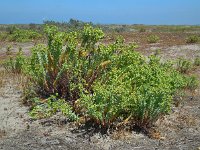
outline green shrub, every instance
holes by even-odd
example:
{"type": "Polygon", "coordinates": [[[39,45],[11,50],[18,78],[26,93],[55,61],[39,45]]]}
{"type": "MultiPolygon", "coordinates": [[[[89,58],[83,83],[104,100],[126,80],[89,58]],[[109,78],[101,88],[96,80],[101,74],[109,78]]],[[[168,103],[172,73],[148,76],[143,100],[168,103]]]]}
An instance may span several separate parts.
{"type": "Polygon", "coordinates": [[[133,49],[137,46],[134,44],[124,44],[124,40],[121,36],[113,44],[101,44],[100,41],[104,36],[103,32],[99,29],[93,28],[87,25],[81,33],[74,32],[68,33],[59,32],[55,26],[46,26],[45,30],[48,40],[48,45],[38,45],[32,49],[32,53],[24,70],[35,86],[34,90],[39,96],[45,99],[51,98],[45,104],[41,104],[40,99],[36,99],[38,103],[32,102],[36,104],[31,113],[33,117],[38,115],[43,117],[50,116],[58,111],[63,105],[63,110],[68,111],[64,114],[68,116],[83,116],[104,128],[111,126],[116,120],[119,123],[129,119],[139,126],[148,127],[161,116],[169,112],[171,104],[172,97],[176,90],[182,88],[185,84],[183,76],[174,70],[171,64],[162,64],[157,56],[151,56],[147,59],[133,49]],[[60,98],[63,102],[57,107],[60,98]],[[56,95],[56,98],[51,99],[52,95],[56,95]],[[77,43],[81,40],[81,44],[77,43]]]}
{"type": "Polygon", "coordinates": [[[199,37],[196,35],[193,35],[189,36],[186,40],[187,43],[197,43],[199,41],[199,37]]]}
{"type": "Polygon", "coordinates": [[[183,58],[179,58],[177,62],[177,70],[182,73],[187,73],[192,67],[192,63],[190,61],[183,58]]]}
{"type": "Polygon", "coordinates": [[[150,35],[147,39],[148,42],[151,43],[156,43],[161,39],[156,35],[150,35]]]}

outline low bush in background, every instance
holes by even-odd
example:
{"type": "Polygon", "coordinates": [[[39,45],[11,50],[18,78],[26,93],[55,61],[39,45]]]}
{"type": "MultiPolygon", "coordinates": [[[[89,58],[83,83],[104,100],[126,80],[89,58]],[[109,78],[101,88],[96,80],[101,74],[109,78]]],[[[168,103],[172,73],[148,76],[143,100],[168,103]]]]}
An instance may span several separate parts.
{"type": "Polygon", "coordinates": [[[0,32],[0,41],[4,41],[7,37],[7,33],[5,32],[0,32]]]}
{"type": "Polygon", "coordinates": [[[34,40],[41,39],[42,37],[42,35],[36,32],[31,30],[15,29],[10,35],[9,34],[7,39],[10,41],[19,42],[25,42],[34,40]]]}
{"type": "Polygon", "coordinates": [[[199,41],[199,37],[196,35],[193,35],[189,36],[186,40],[187,43],[197,43],[199,41]]]}
{"type": "Polygon", "coordinates": [[[146,32],[146,29],[143,27],[142,26],[139,30],[140,34],[142,32],[146,32]]]}
{"type": "Polygon", "coordinates": [[[161,39],[156,35],[150,35],[147,39],[148,42],[151,43],[156,43],[161,39]]]}
{"type": "Polygon", "coordinates": [[[33,30],[21,29],[19,29],[15,27],[10,27],[8,31],[6,32],[1,32],[0,35],[0,40],[3,41],[21,42],[28,42],[30,41],[42,39],[42,34],[39,33],[33,30]]]}

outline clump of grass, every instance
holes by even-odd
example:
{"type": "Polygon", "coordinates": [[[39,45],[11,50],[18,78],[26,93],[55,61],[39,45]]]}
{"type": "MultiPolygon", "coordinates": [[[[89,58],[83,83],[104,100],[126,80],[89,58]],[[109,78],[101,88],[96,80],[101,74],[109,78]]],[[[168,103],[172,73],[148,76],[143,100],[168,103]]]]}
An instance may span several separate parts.
{"type": "Polygon", "coordinates": [[[140,33],[145,32],[146,32],[146,29],[143,27],[142,26],[139,30],[140,33]]]}
{"type": "Polygon", "coordinates": [[[194,65],[196,66],[200,66],[200,56],[197,56],[194,61],[194,65]]]}
{"type": "Polygon", "coordinates": [[[161,39],[156,35],[150,35],[147,39],[148,43],[156,43],[161,39]]]}
{"type": "Polygon", "coordinates": [[[10,71],[14,73],[18,73],[18,74],[22,72],[22,68],[25,63],[25,59],[24,55],[22,51],[22,49],[23,48],[19,47],[19,50],[16,56],[17,57],[11,57],[10,55],[9,60],[5,61],[3,67],[4,65],[4,68],[8,71],[10,71]]]}
{"type": "Polygon", "coordinates": [[[197,89],[199,85],[199,81],[197,77],[198,76],[193,75],[191,76],[186,76],[185,78],[186,84],[186,88],[192,90],[193,90],[197,89]]]}
{"type": "Polygon", "coordinates": [[[19,53],[22,52],[22,47],[20,46],[19,45],[18,50],[19,53]]]}
{"type": "Polygon", "coordinates": [[[7,33],[3,32],[0,32],[0,41],[5,41],[7,37],[7,33]]]}
{"type": "Polygon", "coordinates": [[[154,53],[155,57],[156,56],[160,55],[161,51],[161,49],[156,49],[154,53]]]}
{"type": "Polygon", "coordinates": [[[190,70],[192,69],[192,65],[191,61],[188,60],[183,58],[179,58],[177,62],[177,70],[182,73],[186,73],[190,70]]]}
{"type": "Polygon", "coordinates": [[[197,43],[199,41],[199,37],[196,35],[193,35],[189,36],[186,40],[186,42],[192,44],[193,43],[197,43]]]}

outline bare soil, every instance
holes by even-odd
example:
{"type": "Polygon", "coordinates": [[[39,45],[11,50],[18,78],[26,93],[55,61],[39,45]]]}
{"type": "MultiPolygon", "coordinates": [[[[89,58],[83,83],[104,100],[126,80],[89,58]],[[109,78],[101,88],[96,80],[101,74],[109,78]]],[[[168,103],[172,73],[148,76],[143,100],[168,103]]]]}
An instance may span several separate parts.
{"type": "MultiPolygon", "coordinates": [[[[31,119],[28,114],[28,107],[22,105],[21,101],[22,91],[20,85],[18,84],[21,80],[21,77],[15,76],[0,69],[1,74],[0,79],[3,83],[0,86],[0,149],[5,150],[68,150],[82,149],[93,150],[99,149],[106,150],[112,149],[115,150],[171,150],[200,150],[200,88],[192,92],[187,90],[185,95],[181,97],[177,97],[175,102],[178,101],[179,105],[173,105],[171,113],[157,121],[154,128],[152,128],[152,133],[151,138],[136,129],[131,131],[116,131],[111,134],[102,134],[99,132],[95,132],[93,128],[77,128],[74,124],[69,122],[66,118],[58,114],[48,119],[34,120],[31,119]]],[[[161,48],[161,53],[160,55],[163,59],[168,60],[175,59],[182,56],[192,60],[198,55],[200,56],[200,45],[196,44],[192,45],[169,45],[171,46],[149,45],[141,52],[147,55],[155,52],[156,48],[161,48]]],[[[24,43],[20,44],[16,43],[12,48],[15,53],[20,45],[27,54],[34,43],[24,43]]],[[[0,59],[5,57],[7,43],[0,48],[0,59]]],[[[200,67],[198,67],[191,72],[200,78],[200,67]]]]}

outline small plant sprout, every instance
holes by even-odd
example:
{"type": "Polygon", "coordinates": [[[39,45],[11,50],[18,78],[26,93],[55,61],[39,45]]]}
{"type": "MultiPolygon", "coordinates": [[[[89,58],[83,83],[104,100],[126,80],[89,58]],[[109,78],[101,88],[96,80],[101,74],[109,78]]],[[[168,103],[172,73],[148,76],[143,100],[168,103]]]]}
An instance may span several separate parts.
{"type": "Polygon", "coordinates": [[[11,48],[12,50],[12,46],[10,44],[8,47],[7,45],[6,51],[6,55],[11,55],[12,53],[11,48]]]}

